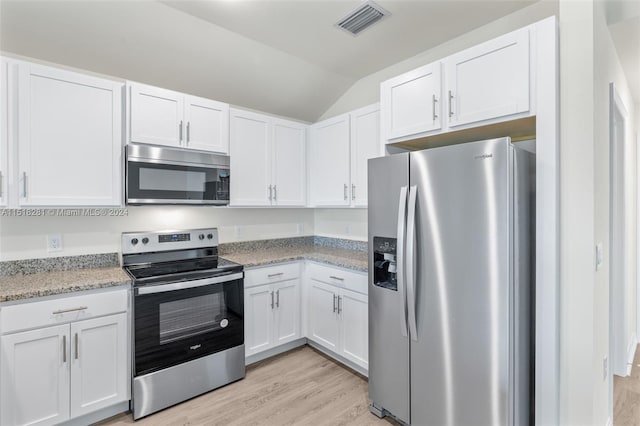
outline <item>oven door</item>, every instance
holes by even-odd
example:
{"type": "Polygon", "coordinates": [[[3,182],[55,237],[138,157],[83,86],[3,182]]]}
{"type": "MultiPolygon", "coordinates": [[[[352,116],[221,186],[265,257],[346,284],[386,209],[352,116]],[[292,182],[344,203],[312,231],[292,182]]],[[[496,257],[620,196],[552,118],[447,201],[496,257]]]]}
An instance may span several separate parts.
{"type": "Polygon", "coordinates": [[[193,152],[177,149],[129,144],[127,148],[126,176],[127,204],[199,204],[224,205],[229,203],[229,190],[230,180],[229,157],[202,152],[193,152]]]}
{"type": "Polygon", "coordinates": [[[197,280],[136,288],[134,295],[134,355],[135,359],[134,376],[138,376],[237,346],[244,343],[243,272],[197,280]]]}

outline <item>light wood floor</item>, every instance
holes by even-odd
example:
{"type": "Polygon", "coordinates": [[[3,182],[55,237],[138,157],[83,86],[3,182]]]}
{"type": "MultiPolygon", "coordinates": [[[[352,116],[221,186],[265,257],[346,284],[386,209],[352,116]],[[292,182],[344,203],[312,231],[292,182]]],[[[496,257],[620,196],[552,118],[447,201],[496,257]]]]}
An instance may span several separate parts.
{"type": "MultiPolygon", "coordinates": [[[[344,367],[308,346],[305,346],[248,367],[245,379],[154,414],[135,422],[137,426],[151,425],[155,426],[170,425],[261,425],[267,426],[296,425],[388,425],[397,423],[387,419],[379,419],[368,411],[367,382],[362,376],[344,367]]],[[[135,424],[130,414],[121,414],[98,424],[103,425],[127,425],[135,424]]]]}
{"type": "Polygon", "coordinates": [[[614,376],[614,418],[613,420],[614,426],[640,426],[640,344],[636,350],[635,356],[630,377],[624,377],[614,376]]]}

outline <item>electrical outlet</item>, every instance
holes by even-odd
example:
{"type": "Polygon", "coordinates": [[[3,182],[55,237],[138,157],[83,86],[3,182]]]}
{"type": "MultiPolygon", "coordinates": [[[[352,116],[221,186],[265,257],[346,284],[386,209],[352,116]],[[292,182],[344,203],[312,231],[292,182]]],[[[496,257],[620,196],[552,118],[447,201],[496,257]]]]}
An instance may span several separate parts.
{"type": "Polygon", "coordinates": [[[603,262],[604,255],[603,250],[603,244],[601,243],[597,243],[596,246],[596,271],[600,270],[602,266],[603,262]]]}
{"type": "Polygon", "coordinates": [[[298,235],[302,235],[304,232],[304,223],[298,223],[297,226],[297,233],[298,235]]]}
{"type": "Polygon", "coordinates": [[[346,225],[345,226],[345,231],[344,231],[346,235],[350,235],[351,233],[351,226],[352,225],[348,224],[346,225]]]}
{"type": "Polygon", "coordinates": [[[60,234],[51,234],[47,235],[47,252],[58,252],[63,250],[62,243],[62,238],[60,234]]]}
{"type": "Polygon", "coordinates": [[[603,360],[603,380],[606,380],[608,375],[608,357],[605,356],[603,360]]]}

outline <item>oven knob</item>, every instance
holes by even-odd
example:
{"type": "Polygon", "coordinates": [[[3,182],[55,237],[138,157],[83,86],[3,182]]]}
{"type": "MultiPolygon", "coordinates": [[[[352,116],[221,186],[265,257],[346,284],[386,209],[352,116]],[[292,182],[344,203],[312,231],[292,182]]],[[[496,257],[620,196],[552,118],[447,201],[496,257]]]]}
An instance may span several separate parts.
{"type": "Polygon", "coordinates": [[[204,240],[205,237],[204,234],[199,234],[199,238],[200,240],[204,240]]]}
{"type": "Polygon", "coordinates": [[[210,241],[213,237],[213,236],[210,232],[207,236],[207,237],[210,241]]]}
{"type": "Polygon", "coordinates": [[[131,238],[131,243],[132,245],[136,245],[138,243],[138,239],[137,238],[133,238],[132,240],[131,238]]]}
{"type": "Polygon", "coordinates": [[[146,237],[145,236],[142,240],[143,245],[144,244],[147,244],[149,241],[150,240],[146,237]]]}

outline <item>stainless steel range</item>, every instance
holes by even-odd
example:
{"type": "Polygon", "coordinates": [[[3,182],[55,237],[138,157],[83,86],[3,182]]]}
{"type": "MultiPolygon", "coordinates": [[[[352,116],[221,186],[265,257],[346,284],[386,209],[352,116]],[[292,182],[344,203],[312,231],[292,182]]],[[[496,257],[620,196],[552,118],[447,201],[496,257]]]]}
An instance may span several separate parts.
{"type": "Polygon", "coordinates": [[[218,257],[218,237],[217,228],[180,231],[122,233],[122,267],[133,279],[133,385],[132,406],[133,418],[137,419],[203,393],[245,377],[244,348],[243,266],[218,257]]]}

